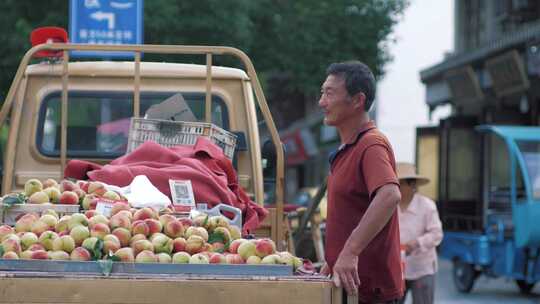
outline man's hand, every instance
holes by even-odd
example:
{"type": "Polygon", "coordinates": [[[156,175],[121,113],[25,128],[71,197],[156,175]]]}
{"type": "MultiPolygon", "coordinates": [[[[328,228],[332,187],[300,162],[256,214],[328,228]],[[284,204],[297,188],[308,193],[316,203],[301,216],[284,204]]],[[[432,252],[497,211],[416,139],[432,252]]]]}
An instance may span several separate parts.
{"type": "Polygon", "coordinates": [[[330,274],[330,269],[327,263],[324,263],[320,270],[320,274],[325,276],[329,276],[330,274]]]}
{"type": "Polygon", "coordinates": [[[344,250],[340,254],[333,269],[333,278],[334,284],[338,287],[343,286],[349,295],[356,295],[358,292],[358,288],[361,283],[359,278],[357,269],[358,261],[358,257],[344,250]]]}
{"type": "Polygon", "coordinates": [[[405,250],[407,255],[411,254],[413,252],[419,248],[420,246],[417,240],[415,239],[405,244],[405,250]]]}

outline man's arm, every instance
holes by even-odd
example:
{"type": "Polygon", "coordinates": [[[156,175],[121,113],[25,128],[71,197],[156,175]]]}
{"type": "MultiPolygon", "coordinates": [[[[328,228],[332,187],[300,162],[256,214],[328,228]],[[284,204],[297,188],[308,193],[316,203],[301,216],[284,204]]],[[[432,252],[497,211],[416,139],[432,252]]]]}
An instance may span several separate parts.
{"type": "Polygon", "coordinates": [[[357,270],[358,258],[360,254],[372,240],[382,229],[387,223],[393,214],[397,205],[401,199],[401,195],[398,186],[394,184],[386,184],[378,189],[364,216],[357,226],[352,232],[339,256],[333,269],[333,279],[337,287],[342,286],[346,289],[348,294],[357,294],[360,283],[357,270]]]}
{"type": "Polygon", "coordinates": [[[398,186],[394,184],[388,184],[381,187],[377,192],[373,200],[366,211],[364,216],[352,233],[348,239],[342,251],[348,253],[358,256],[387,223],[393,214],[401,199],[401,195],[398,186]]]}

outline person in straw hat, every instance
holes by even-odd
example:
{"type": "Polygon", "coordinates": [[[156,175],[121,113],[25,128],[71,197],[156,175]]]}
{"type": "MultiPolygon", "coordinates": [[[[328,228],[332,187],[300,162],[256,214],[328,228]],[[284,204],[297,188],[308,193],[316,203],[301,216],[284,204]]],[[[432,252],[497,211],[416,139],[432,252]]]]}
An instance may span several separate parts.
{"type": "Polygon", "coordinates": [[[427,197],[417,193],[417,187],[428,183],[429,179],[417,174],[415,166],[409,163],[397,163],[397,173],[400,184],[401,200],[399,204],[398,213],[400,229],[400,239],[405,255],[405,269],[404,276],[406,284],[405,294],[400,303],[404,303],[408,290],[412,291],[413,304],[421,304],[433,303],[434,299],[435,275],[438,266],[437,259],[436,246],[440,244],[443,236],[442,227],[435,203],[427,197]]]}

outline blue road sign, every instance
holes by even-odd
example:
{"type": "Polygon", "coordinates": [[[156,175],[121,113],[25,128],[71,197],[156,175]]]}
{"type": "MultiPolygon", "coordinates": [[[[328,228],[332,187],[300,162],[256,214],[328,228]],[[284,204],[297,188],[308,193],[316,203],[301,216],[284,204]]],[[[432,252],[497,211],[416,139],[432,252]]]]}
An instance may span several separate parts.
{"type": "MultiPolygon", "coordinates": [[[[143,44],[143,0],[70,0],[70,14],[69,35],[71,43],[106,44],[143,44]]],[[[76,57],[133,57],[133,52],[89,52],[75,51],[70,54],[76,57]]]]}

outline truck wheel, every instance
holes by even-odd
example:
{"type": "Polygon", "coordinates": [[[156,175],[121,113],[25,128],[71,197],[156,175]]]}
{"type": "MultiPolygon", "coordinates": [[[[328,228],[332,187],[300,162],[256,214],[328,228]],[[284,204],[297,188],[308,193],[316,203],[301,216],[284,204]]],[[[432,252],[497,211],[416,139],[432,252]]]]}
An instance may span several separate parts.
{"type": "Polygon", "coordinates": [[[521,293],[524,294],[530,294],[535,284],[536,283],[529,283],[524,280],[515,280],[516,284],[519,288],[521,293]]]}
{"type": "Polygon", "coordinates": [[[472,290],[475,280],[479,274],[474,268],[472,264],[468,264],[458,259],[453,261],[453,279],[456,289],[460,292],[464,293],[468,293],[472,290]]]}

